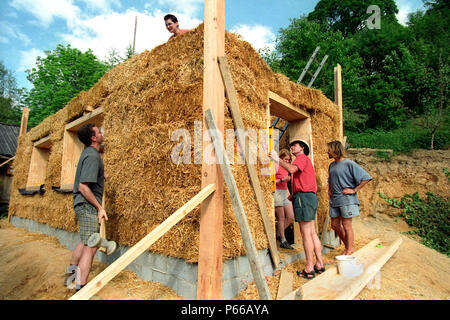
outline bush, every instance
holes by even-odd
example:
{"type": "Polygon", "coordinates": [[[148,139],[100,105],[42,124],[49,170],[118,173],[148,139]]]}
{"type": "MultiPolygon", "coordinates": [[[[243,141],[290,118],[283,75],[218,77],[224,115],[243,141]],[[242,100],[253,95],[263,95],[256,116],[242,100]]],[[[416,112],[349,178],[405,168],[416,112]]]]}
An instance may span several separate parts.
{"type": "MultiPolygon", "coordinates": [[[[426,129],[411,125],[408,125],[404,127],[389,131],[370,129],[363,132],[355,132],[349,131],[344,133],[348,136],[347,140],[351,148],[393,149],[395,153],[407,153],[414,149],[430,149],[431,137],[426,129]]],[[[434,149],[445,149],[449,147],[450,133],[448,129],[442,129],[436,132],[434,145],[434,149]]]]}
{"type": "Polygon", "coordinates": [[[395,208],[403,209],[401,215],[409,225],[417,228],[407,233],[411,234],[418,234],[422,239],[422,243],[427,246],[447,255],[450,255],[450,198],[446,199],[438,195],[428,192],[425,198],[420,198],[417,192],[412,195],[406,194],[399,200],[394,199],[378,193],[381,198],[385,199],[388,204],[395,208]]]}

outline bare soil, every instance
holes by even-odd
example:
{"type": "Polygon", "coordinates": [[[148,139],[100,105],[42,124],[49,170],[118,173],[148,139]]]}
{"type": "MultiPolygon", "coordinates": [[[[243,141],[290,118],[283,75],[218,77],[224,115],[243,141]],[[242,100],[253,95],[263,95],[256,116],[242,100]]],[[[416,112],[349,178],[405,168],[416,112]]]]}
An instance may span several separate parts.
{"type": "MultiPolygon", "coordinates": [[[[383,244],[388,245],[400,236],[404,240],[399,249],[381,270],[381,284],[379,289],[364,289],[355,299],[364,300],[448,300],[450,296],[450,258],[421,244],[418,239],[401,233],[409,230],[408,225],[402,220],[380,214],[374,216],[354,218],[355,240],[356,249],[360,248],[376,237],[380,238],[383,244]]],[[[11,299],[26,300],[30,299],[59,300],[67,299],[75,293],[63,285],[64,273],[72,252],[61,245],[55,237],[51,237],[17,228],[7,223],[3,218],[0,222],[0,271],[0,299],[11,299]]],[[[183,300],[184,298],[176,294],[173,290],[158,283],[140,280],[132,271],[124,270],[95,295],[104,300],[183,300]]],[[[284,268],[294,274],[293,291],[309,280],[295,276],[296,270],[301,270],[304,266],[304,261],[297,261],[284,268]]],[[[253,281],[234,299],[243,300],[258,299],[256,287],[253,281]]],[[[266,277],[272,296],[276,298],[279,282],[280,272],[273,276],[266,277]]],[[[334,257],[343,253],[343,245],[324,256],[327,265],[336,264],[334,257]]],[[[107,266],[95,260],[90,276],[90,280],[107,267],[107,266]]],[[[288,254],[290,250],[280,249],[282,256],[288,254]]]]}

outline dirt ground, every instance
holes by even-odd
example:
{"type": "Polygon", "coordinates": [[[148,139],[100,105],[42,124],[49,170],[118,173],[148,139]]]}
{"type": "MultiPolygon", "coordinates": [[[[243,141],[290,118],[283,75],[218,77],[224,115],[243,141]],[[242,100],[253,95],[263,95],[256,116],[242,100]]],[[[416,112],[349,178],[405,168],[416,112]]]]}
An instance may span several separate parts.
{"type": "MultiPolygon", "coordinates": [[[[419,239],[401,234],[410,229],[404,221],[382,214],[354,219],[356,250],[378,236],[386,246],[399,237],[403,237],[403,242],[399,249],[381,270],[381,285],[379,289],[364,289],[355,299],[364,300],[448,300],[450,296],[450,258],[420,244],[419,239]]],[[[7,223],[6,219],[1,219],[0,224],[0,292],[0,299],[6,300],[51,299],[57,300],[68,299],[74,292],[63,286],[64,272],[72,252],[61,245],[56,238],[16,228],[7,223]]],[[[105,300],[183,300],[184,298],[176,294],[173,290],[158,283],[140,280],[132,271],[124,270],[95,295],[105,300]]],[[[253,281],[234,299],[245,300],[258,299],[256,287],[253,281]]],[[[280,272],[273,276],[266,277],[272,296],[276,298],[279,282],[280,272]]],[[[335,256],[343,253],[343,245],[324,256],[327,264],[335,264],[335,256]]],[[[293,274],[304,267],[304,261],[297,261],[285,267],[293,274]]],[[[90,279],[105,269],[107,266],[95,260],[90,279]]],[[[308,280],[294,276],[293,290],[298,288],[308,280]]],[[[282,248],[280,252],[282,256],[290,252],[282,248]]]]}

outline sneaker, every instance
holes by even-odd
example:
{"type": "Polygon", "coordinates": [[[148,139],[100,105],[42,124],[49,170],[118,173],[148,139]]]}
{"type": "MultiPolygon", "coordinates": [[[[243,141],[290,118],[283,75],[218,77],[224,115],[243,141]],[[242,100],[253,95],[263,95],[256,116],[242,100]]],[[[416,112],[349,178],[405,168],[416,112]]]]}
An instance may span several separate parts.
{"type": "Polygon", "coordinates": [[[281,237],[278,235],[276,235],[276,240],[280,242],[281,242],[281,237]]]}
{"type": "Polygon", "coordinates": [[[286,241],[284,241],[280,243],[280,247],[282,248],[289,249],[295,249],[286,241]]]}

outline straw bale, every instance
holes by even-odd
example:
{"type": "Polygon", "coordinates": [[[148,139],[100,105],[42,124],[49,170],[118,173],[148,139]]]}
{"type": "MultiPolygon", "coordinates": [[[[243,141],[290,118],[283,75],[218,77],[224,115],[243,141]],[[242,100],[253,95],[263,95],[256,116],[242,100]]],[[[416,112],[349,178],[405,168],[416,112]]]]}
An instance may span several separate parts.
{"type": "MultiPolygon", "coordinates": [[[[199,192],[201,188],[201,164],[195,163],[194,123],[202,120],[203,71],[203,24],[195,29],[150,51],[146,51],[129,59],[108,72],[87,92],[82,92],[59,111],[46,119],[20,139],[14,164],[15,172],[12,184],[10,209],[12,214],[73,232],[77,230],[76,218],[72,208],[72,196],[51,191],[51,186],[60,184],[64,125],[83,115],[86,107],[103,108],[104,121],[103,125],[106,149],[103,156],[107,178],[105,186],[108,238],[125,245],[132,245],[136,243],[199,192]],[[33,142],[49,134],[52,143],[45,182],[47,191],[44,195],[22,196],[16,191],[26,184],[33,142]],[[172,133],[178,129],[186,129],[191,136],[190,163],[175,164],[171,158],[171,154],[180,141],[171,141],[172,133]]],[[[337,107],[319,91],[295,84],[283,75],[273,73],[257,52],[247,43],[234,34],[226,33],[226,52],[238,98],[245,127],[257,131],[267,129],[266,108],[268,101],[268,89],[289,100],[292,105],[311,113],[313,131],[315,166],[318,178],[319,212],[319,221],[324,220],[327,205],[326,182],[329,161],[326,154],[326,142],[337,137],[337,107]]],[[[184,259],[189,262],[198,262],[200,208],[198,207],[149,248],[152,252],[184,259]]],[[[257,249],[268,248],[268,243],[253,189],[250,183],[246,166],[236,161],[237,144],[234,140],[233,172],[257,249]]],[[[224,201],[223,258],[230,259],[246,253],[231,205],[228,192],[225,187],[224,201]]],[[[258,162],[256,166],[258,172],[265,201],[269,208],[273,203],[269,177],[261,174],[261,169],[267,166],[258,162]]],[[[225,112],[225,129],[235,129],[227,106],[225,112]]],[[[288,139],[287,133],[279,146],[286,147],[288,139]]],[[[274,227],[274,212],[269,212],[269,218],[274,227]]],[[[258,143],[262,136],[256,135],[258,143]]]]}

